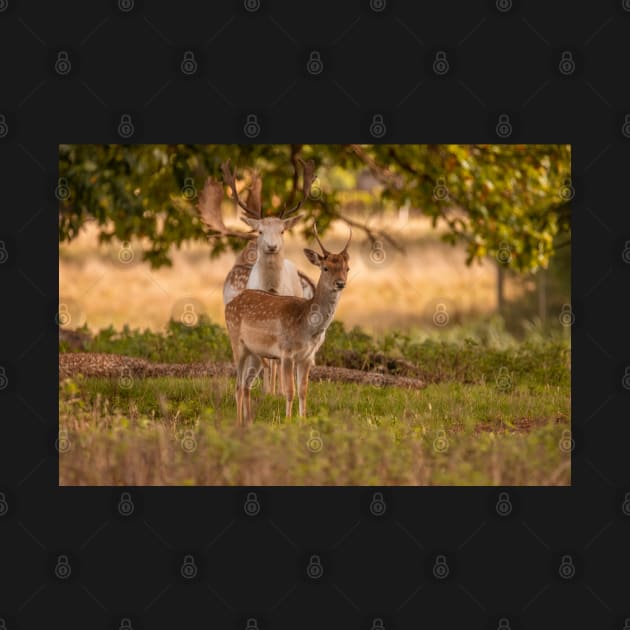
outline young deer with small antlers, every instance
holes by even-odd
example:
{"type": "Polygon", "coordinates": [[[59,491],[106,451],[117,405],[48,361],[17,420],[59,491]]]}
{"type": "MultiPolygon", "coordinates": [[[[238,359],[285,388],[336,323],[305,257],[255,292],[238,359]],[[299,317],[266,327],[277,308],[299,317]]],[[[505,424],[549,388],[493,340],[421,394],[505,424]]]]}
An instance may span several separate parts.
{"type": "Polygon", "coordinates": [[[351,240],[352,230],[343,250],[337,254],[327,251],[321,242],[314,225],[315,237],[322,251],[321,255],[310,249],[303,250],[309,261],[320,268],[320,275],[313,298],[307,299],[290,296],[279,296],[256,290],[245,290],[226,305],[225,317],[237,370],[236,385],[237,420],[239,425],[253,422],[251,407],[251,389],[262,368],[264,359],[280,359],[282,382],[286,399],[286,416],[291,416],[294,393],[293,371],[296,366],[300,416],[305,416],[309,372],[317,352],[324,340],[326,331],[333,318],[341,292],[347,281],[349,255],[347,250],[351,240]]]}

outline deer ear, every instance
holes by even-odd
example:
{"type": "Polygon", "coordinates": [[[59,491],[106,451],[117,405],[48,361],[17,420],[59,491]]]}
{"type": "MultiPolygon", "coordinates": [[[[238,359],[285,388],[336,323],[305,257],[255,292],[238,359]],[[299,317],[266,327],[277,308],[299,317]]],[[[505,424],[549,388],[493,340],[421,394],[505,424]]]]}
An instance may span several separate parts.
{"type": "Polygon", "coordinates": [[[314,265],[320,267],[323,257],[319,254],[313,250],[304,248],[306,249],[303,250],[308,260],[314,265]]]}
{"type": "Polygon", "coordinates": [[[260,225],[260,221],[257,219],[252,218],[244,216],[240,216],[241,220],[255,230],[259,230],[260,225]]]}
{"type": "Polygon", "coordinates": [[[297,215],[284,220],[284,223],[285,229],[289,229],[293,227],[302,219],[304,215],[303,214],[299,214],[297,215]]]}

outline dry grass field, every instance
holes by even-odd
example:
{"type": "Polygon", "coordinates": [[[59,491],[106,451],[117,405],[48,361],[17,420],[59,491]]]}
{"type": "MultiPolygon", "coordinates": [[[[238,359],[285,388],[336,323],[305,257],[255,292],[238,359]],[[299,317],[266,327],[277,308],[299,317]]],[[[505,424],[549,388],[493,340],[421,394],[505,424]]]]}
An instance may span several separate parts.
{"type": "MultiPolygon", "coordinates": [[[[350,276],[333,324],[317,357],[317,364],[368,370],[372,377],[384,373],[418,377],[427,387],[401,388],[377,379],[370,384],[323,379],[310,384],[308,418],[285,418],[283,399],[254,390],[255,425],[245,430],[235,427],[234,380],[229,375],[145,376],[126,371],[98,376],[77,372],[60,380],[60,426],[69,448],[59,456],[61,485],[570,485],[570,341],[568,328],[549,337],[532,324],[523,340],[511,336],[496,317],[496,268],[491,262],[467,267],[463,248],[445,244],[427,220],[390,216],[370,226],[383,227],[406,249],[404,255],[388,246],[373,259],[363,233],[356,229],[350,251],[350,276]],[[433,316],[440,303],[447,310],[448,326],[435,326],[433,316]]],[[[166,364],[201,365],[232,360],[224,327],[222,285],[236,255],[231,251],[211,260],[207,245],[200,243],[172,252],[173,266],[153,271],[141,260],[142,242],[99,247],[93,225],[71,243],[60,245],[60,309],[65,308],[64,322],[70,330],[87,324],[93,335],[106,328],[86,349],[118,361],[125,355],[166,364]],[[208,316],[190,328],[179,319],[186,303],[193,304],[197,315],[208,316]]],[[[315,281],[319,271],[307,263],[301,249],[314,245],[296,233],[285,237],[286,254],[315,281]]],[[[339,222],[322,239],[332,251],[342,246],[348,230],[339,222]]],[[[528,288],[529,281],[506,279],[505,298],[516,301],[528,288]]]]}
{"type": "MultiPolygon", "coordinates": [[[[404,255],[386,244],[377,264],[370,257],[371,249],[364,235],[356,229],[351,251],[349,282],[335,316],[348,327],[359,325],[371,332],[383,332],[392,329],[407,329],[430,323],[437,304],[444,303],[453,321],[463,321],[468,315],[492,313],[496,307],[496,270],[492,264],[466,266],[464,249],[442,242],[428,220],[390,217],[370,225],[375,228],[385,227],[405,249],[404,255]]],[[[235,253],[228,252],[215,259],[209,258],[208,247],[201,242],[173,251],[173,267],[154,270],[141,261],[142,242],[131,242],[123,252],[120,245],[98,245],[95,226],[89,226],[75,241],[60,246],[60,302],[68,305],[72,329],[86,323],[92,332],[108,326],[162,330],[172,315],[178,316],[183,302],[190,298],[214,321],[223,324],[222,284],[235,259],[235,253]]],[[[316,282],[318,270],[307,262],[302,249],[314,246],[295,231],[285,237],[286,255],[316,282]]],[[[338,221],[323,239],[331,250],[341,246],[347,234],[347,227],[338,221]]],[[[508,281],[505,292],[508,299],[518,297],[523,285],[508,281]]]]}

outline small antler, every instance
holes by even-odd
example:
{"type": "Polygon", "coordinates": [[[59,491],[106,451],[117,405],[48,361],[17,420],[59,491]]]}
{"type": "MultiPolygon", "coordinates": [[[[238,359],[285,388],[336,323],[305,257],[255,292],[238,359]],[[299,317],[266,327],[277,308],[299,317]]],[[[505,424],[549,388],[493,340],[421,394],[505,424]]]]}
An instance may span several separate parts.
{"type": "Polygon", "coordinates": [[[239,199],[235,181],[235,171],[230,171],[230,159],[221,164],[221,168],[225,183],[231,187],[234,198],[238,204],[245,212],[248,217],[256,219],[262,219],[261,208],[250,207],[239,199]]]}
{"type": "Polygon", "coordinates": [[[324,246],[319,238],[319,236],[317,230],[316,223],[314,222],[313,226],[315,238],[317,241],[324,255],[327,255],[331,252],[328,252],[324,246]]]}
{"type": "Polygon", "coordinates": [[[312,160],[305,161],[298,157],[297,159],[303,167],[303,175],[302,198],[292,209],[285,209],[280,213],[280,218],[284,218],[297,211],[310,194],[312,184],[316,178],[314,161],[312,160]]]}
{"type": "Polygon", "coordinates": [[[340,253],[342,254],[347,252],[347,250],[352,238],[352,227],[349,223],[348,225],[349,231],[349,236],[346,244],[344,248],[340,253]]]}

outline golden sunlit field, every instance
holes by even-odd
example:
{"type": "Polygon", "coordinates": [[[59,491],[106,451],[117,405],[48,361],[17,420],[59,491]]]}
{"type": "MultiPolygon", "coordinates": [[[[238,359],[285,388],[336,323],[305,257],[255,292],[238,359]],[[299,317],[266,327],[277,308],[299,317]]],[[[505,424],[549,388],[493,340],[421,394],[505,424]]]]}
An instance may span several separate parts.
{"type": "MultiPolygon", "coordinates": [[[[356,229],[351,252],[351,272],[336,317],[349,327],[358,325],[372,332],[383,332],[393,328],[404,329],[430,323],[437,304],[444,304],[450,317],[455,320],[476,314],[490,314],[496,310],[496,267],[490,263],[466,265],[464,248],[452,246],[439,240],[439,230],[432,230],[430,220],[395,216],[369,224],[376,229],[385,227],[405,249],[404,255],[385,242],[383,263],[372,262],[370,245],[361,232],[356,229]]],[[[73,328],[86,324],[93,331],[109,326],[162,330],[171,317],[180,315],[182,300],[193,298],[213,321],[224,324],[222,289],[224,278],[234,262],[235,253],[229,252],[210,260],[208,247],[200,242],[173,252],[173,266],[152,270],[141,259],[141,243],[131,242],[127,251],[116,245],[98,245],[95,226],[88,226],[75,241],[60,246],[60,303],[68,303],[73,328]]],[[[302,250],[313,245],[295,231],[285,237],[285,254],[305,273],[316,282],[318,270],[307,262],[302,250]]],[[[333,250],[343,244],[348,229],[338,221],[325,237],[325,241],[333,250]]],[[[522,283],[507,281],[506,298],[517,298],[523,291],[522,283]]]]}
{"type": "MultiPolygon", "coordinates": [[[[390,218],[382,223],[406,250],[404,255],[387,246],[374,263],[359,231],[352,243],[349,282],[316,363],[368,370],[368,374],[399,373],[414,377],[427,386],[406,389],[375,380],[370,384],[324,381],[310,384],[308,418],[284,418],[284,399],[253,390],[253,404],[258,419],[246,432],[235,427],[234,379],[226,376],[201,377],[145,376],[130,372],[125,354],[161,362],[165,369],[193,361],[231,362],[231,354],[224,329],[222,283],[236,256],[231,251],[211,260],[203,243],[173,252],[173,267],[153,271],[140,260],[141,244],[97,246],[95,229],[87,229],[73,242],[60,247],[60,303],[67,306],[66,328],[73,329],[86,323],[92,333],[108,329],[96,337],[87,350],[114,354],[84,356],[98,364],[105,356],[124,367],[96,376],[86,368],[60,382],[60,426],[72,447],[60,457],[60,482],[65,485],[234,485],[345,485],[568,485],[570,478],[570,356],[568,336],[548,341],[534,327],[525,341],[514,340],[496,317],[496,267],[492,264],[466,266],[464,250],[442,242],[427,220],[390,218]],[[191,328],[180,322],[183,304],[193,303],[200,322],[191,328]],[[437,327],[433,315],[443,306],[449,317],[437,327]]],[[[285,238],[287,256],[316,281],[318,270],[308,264],[301,250],[308,245],[295,233],[285,238]]],[[[340,223],[323,238],[332,250],[341,246],[348,232],[340,223]]],[[[517,300],[532,284],[507,278],[506,299],[517,300]]]]}

